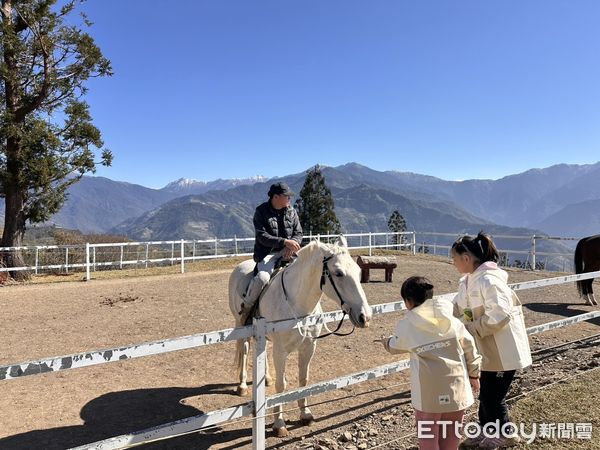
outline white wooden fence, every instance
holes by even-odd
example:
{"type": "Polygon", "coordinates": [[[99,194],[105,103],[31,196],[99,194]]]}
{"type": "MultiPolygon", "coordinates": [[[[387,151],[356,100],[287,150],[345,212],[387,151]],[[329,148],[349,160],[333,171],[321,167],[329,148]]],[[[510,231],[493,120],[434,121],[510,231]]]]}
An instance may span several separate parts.
{"type": "MultiPolygon", "coordinates": [[[[270,396],[266,395],[265,378],[266,335],[278,331],[341,320],[342,316],[341,310],[318,315],[276,322],[267,322],[263,319],[256,319],[251,326],[241,327],[122,347],[88,352],[0,366],[0,381],[13,379],[41,373],[52,372],[171,352],[245,338],[253,336],[255,340],[253,372],[253,400],[244,404],[187,418],[148,429],[111,438],[78,447],[76,449],[120,449],[198,431],[204,428],[253,414],[253,449],[265,449],[265,421],[267,408],[330,391],[407,369],[409,365],[407,360],[385,365],[270,396]]],[[[600,276],[600,271],[585,274],[565,276],[519,283],[510,285],[515,290],[523,290],[573,282],[600,276]]],[[[586,313],[528,328],[528,334],[535,334],[599,317],[600,310],[586,313]]],[[[372,306],[373,316],[405,309],[402,301],[372,306]]],[[[451,299],[455,293],[442,295],[438,297],[451,299]]]]}
{"type": "MultiPolygon", "coordinates": [[[[235,237],[226,239],[192,240],[102,243],[80,245],[4,247],[0,247],[0,253],[20,252],[26,255],[26,266],[12,268],[0,267],[0,272],[15,271],[29,271],[37,274],[41,271],[85,271],[87,280],[91,280],[91,272],[102,269],[147,268],[151,265],[180,265],[181,273],[185,273],[185,263],[209,259],[252,255],[254,237],[241,238],[235,237]]],[[[371,256],[373,249],[407,249],[414,253],[427,251],[438,255],[442,249],[447,255],[453,241],[464,233],[445,233],[412,231],[398,233],[384,232],[355,233],[345,234],[350,249],[366,249],[371,256]],[[437,237],[446,243],[439,245],[437,237]]],[[[501,253],[515,255],[525,255],[529,267],[534,268],[540,257],[553,258],[561,258],[563,271],[570,271],[573,253],[561,253],[541,252],[536,249],[536,242],[543,240],[554,240],[573,241],[579,238],[538,236],[514,236],[494,235],[494,239],[524,240],[530,244],[527,250],[500,248],[501,253]]],[[[337,235],[307,235],[304,239],[333,240],[337,235]]]]}
{"type": "MultiPolygon", "coordinates": [[[[573,252],[566,253],[560,252],[546,252],[538,250],[538,242],[549,241],[564,241],[568,242],[579,241],[581,237],[557,237],[542,235],[519,236],[511,235],[493,235],[494,240],[524,240],[529,243],[528,248],[524,250],[504,247],[497,249],[502,253],[506,255],[522,255],[526,257],[523,262],[527,267],[535,270],[537,263],[544,259],[545,265],[550,262],[554,261],[556,267],[562,267],[562,271],[566,272],[574,270],[573,263],[573,252]]],[[[439,254],[439,250],[444,250],[449,256],[452,242],[463,234],[451,233],[425,232],[416,231],[413,240],[416,244],[418,251],[423,251],[428,250],[435,254],[439,254]],[[450,241],[450,245],[439,244],[436,239],[433,243],[425,239],[428,237],[446,237],[450,241]]]]}

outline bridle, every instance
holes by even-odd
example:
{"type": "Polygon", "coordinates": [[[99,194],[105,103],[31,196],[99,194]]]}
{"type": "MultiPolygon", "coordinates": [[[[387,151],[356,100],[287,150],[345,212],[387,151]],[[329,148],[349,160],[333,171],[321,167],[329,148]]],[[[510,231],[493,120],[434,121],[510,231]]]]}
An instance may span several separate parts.
{"type": "MultiPolygon", "coordinates": [[[[340,329],[347,314],[347,313],[342,306],[346,303],[335,284],[332,276],[328,267],[327,262],[332,259],[334,255],[330,255],[329,257],[324,257],[322,264],[322,271],[320,281],[320,289],[323,293],[323,287],[328,279],[332,286],[339,300],[342,309],[343,315],[335,330],[329,332],[325,334],[316,337],[313,339],[318,339],[330,336],[330,335],[341,336],[347,336],[353,333],[355,329],[354,323],[352,330],[347,333],[339,333],[338,330],[340,329]]],[[[288,297],[284,282],[284,271],[281,277],[281,282],[286,302],[288,297]]]]}

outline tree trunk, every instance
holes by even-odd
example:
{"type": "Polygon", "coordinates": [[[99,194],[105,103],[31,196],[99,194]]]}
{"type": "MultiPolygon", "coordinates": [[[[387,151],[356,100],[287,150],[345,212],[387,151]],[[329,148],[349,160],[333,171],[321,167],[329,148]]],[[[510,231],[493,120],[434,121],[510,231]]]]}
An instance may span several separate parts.
{"type": "MultiPolygon", "coordinates": [[[[5,220],[2,238],[0,247],[20,247],[24,236],[26,220],[25,203],[26,188],[21,181],[20,144],[14,136],[7,136],[5,146],[6,168],[6,175],[3,188],[5,196],[5,220]]],[[[17,59],[9,37],[15,32],[13,20],[13,9],[11,0],[2,0],[2,18],[5,31],[3,38],[3,59],[8,73],[17,73],[18,69],[17,59]]],[[[13,125],[21,125],[26,118],[18,116],[19,106],[19,100],[23,97],[18,84],[11,76],[4,78],[5,106],[13,125]]],[[[26,266],[21,250],[0,251],[0,261],[6,268],[26,266]]],[[[26,271],[10,271],[10,276],[16,280],[22,280],[30,278],[30,274],[26,271]]]]}
{"type": "MultiPolygon", "coordinates": [[[[22,244],[25,228],[24,196],[19,192],[13,189],[9,189],[6,193],[5,200],[5,220],[2,238],[0,245],[2,247],[20,247],[22,244]]],[[[1,262],[6,267],[25,267],[25,262],[21,250],[1,251],[1,262]]],[[[27,271],[9,271],[10,277],[18,281],[28,280],[31,274],[27,271]]]]}

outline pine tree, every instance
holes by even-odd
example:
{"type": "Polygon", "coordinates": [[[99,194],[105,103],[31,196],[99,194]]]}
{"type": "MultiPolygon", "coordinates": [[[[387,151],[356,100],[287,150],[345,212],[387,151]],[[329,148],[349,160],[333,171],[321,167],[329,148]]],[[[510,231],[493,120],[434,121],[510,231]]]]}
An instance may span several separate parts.
{"type": "MultiPolygon", "coordinates": [[[[401,215],[397,209],[391,215],[388,221],[388,226],[389,230],[393,233],[397,233],[406,231],[406,222],[402,215],[401,215]]],[[[405,239],[403,235],[394,234],[391,239],[393,245],[398,245],[398,248],[400,248],[400,244],[403,244],[405,239]]]]}
{"type": "MultiPolygon", "coordinates": [[[[61,7],[57,6],[57,0],[1,0],[0,21],[0,196],[5,198],[5,224],[0,245],[4,247],[21,246],[27,222],[34,223],[46,221],[63,206],[67,187],[80,180],[85,173],[94,172],[97,164],[110,165],[113,156],[104,146],[100,132],[93,124],[88,105],[83,99],[87,91],[85,84],[89,78],[112,75],[111,66],[91,37],[80,28],[92,25],[83,15],[81,25],[73,25],[73,20],[67,18],[74,10],[79,0],[63,1],[61,7]],[[100,153],[100,161],[95,161],[96,153],[100,153]]],[[[4,257],[3,263],[9,267],[24,266],[22,255],[17,252],[4,257]]]]}
{"type": "Polygon", "coordinates": [[[340,233],[341,227],[334,210],[334,203],[330,188],[326,185],[324,177],[319,166],[317,165],[307,171],[305,181],[298,198],[295,203],[295,206],[298,211],[300,222],[305,235],[311,234],[336,234],[340,233]]]}

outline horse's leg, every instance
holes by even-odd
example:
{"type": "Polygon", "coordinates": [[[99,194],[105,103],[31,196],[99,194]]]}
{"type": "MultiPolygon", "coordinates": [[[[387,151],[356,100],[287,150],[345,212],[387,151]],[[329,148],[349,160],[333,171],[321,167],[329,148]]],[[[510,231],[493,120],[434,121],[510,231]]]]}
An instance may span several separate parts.
{"type": "MultiPolygon", "coordinates": [[[[282,347],[276,343],[273,344],[273,358],[276,374],[276,383],[275,385],[277,394],[285,390],[287,382],[285,377],[286,361],[288,355],[282,347]]],[[[274,407],[275,420],[273,424],[273,429],[277,437],[286,437],[288,434],[283,414],[283,405],[279,405],[274,407]]]]}
{"type": "MultiPolygon", "coordinates": [[[[309,368],[310,362],[315,352],[316,346],[316,341],[312,339],[305,339],[299,350],[298,357],[299,381],[299,386],[303,387],[308,384],[309,376],[309,368]]],[[[298,400],[298,405],[300,409],[300,420],[303,425],[309,425],[314,422],[314,418],[310,410],[307,405],[308,405],[307,398],[298,400]]]]}
{"type": "Polygon", "coordinates": [[[586,302],[585,303],[586,306],[594,306],[595,299],[591,293],[587,293],[585,297],[586,302]]]}
{"type": "Polygon", "coordinates": [[[595,299],[593,295],[592,285],[593,283],[593,279],[588,279],[590,280],[584,280],[583,289],[583,291],[586,301],[585,305],[592,306],[595,304],[595,299]]]}
{"type": "Polygon", "coordinates": [[[593,290],[593,283],[594,279],[590,280],[589,290],[589,294],[588,295],[591,305],[596,305],[597,307],[598,303],[597,300],[595,298],[593,290]]]}
{"type": "Polygon", "coordinates": [[[266,376],[266,386],[272,386],[273,384],[273,378],[271,372],[271,367],[269,363],[268,354],[268,348],[270,344],[271,343],[267,340],[266,344],[265,355],[266,376]]]}
{"type": "Polygon", "coordinates": [[[242,340],[238,340],[236,346],[236,359],[237,365],[239,372],[239,384],[237,388],[237,394],[241,396],[245,396],[248,394],[247,375],[247,364],[250,342],[249,338],[242,340]]]}

